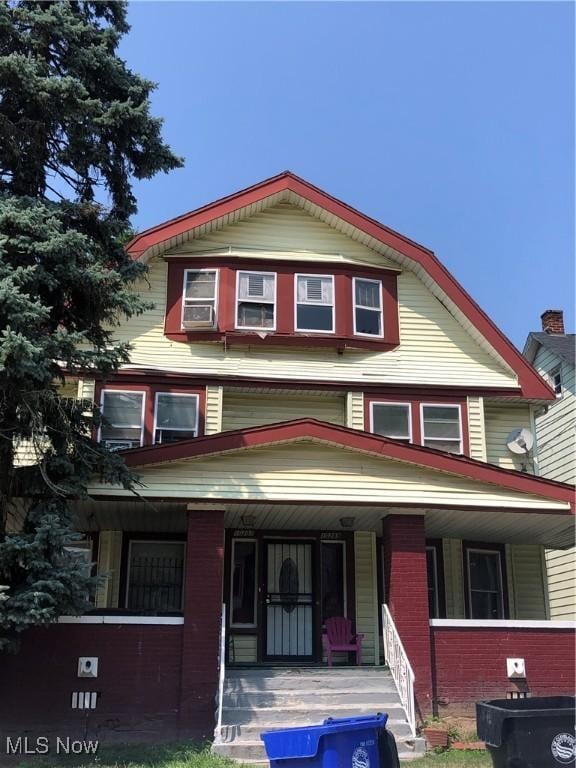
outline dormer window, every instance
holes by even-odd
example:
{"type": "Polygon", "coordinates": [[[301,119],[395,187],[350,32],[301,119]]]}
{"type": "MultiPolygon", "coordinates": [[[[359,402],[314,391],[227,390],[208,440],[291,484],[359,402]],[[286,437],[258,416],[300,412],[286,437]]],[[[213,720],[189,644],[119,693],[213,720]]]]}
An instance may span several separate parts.
{"type": "Polygon", "coordinates": [[[240,329],[255,330],[265,329],[271,331],[275,329],[276,282],[276,273],[249,271],[238,271],[237,276],[237,295],[236,318],[236,328],[240,329]]]}
{"type": "Polygon", "coordinates": [[[377,280],[353,277],[354,307],[354,333],[358,335],[378,337],[383,337],[383,321],[382,282],[377,280]]]}
{"type": "Polygon", "coordinates": [[[184,270],[184,288],[182,312],[182,328],[191,330],[212,329],[216,326],[217,313],[217,292],[218,274],[217,270],[184,270]]]}
{"type": "Polygon", "coordinates": [[[368,349],[382,352],[397,348],[399,344],[399,328],[397,286],[398,273],[389,269],[370,268],[366,265],[298,263],[275,259],[242,258],[231,254],[227,257],[196,256],[168,258],[168,276],[165,327],[166,336],[173,341],[187,343],[224,343],[226,350],[235,345],[270,345],[332,348],[343,354],[346,349],[368,349]]]}
{"type": "Polygon", "coordinates": [[[300,332],[333,333],[335,328],[334,293],[334,275],[304,275],[298,274],[296,278],[296,315],[295,330],[300,332]]]}

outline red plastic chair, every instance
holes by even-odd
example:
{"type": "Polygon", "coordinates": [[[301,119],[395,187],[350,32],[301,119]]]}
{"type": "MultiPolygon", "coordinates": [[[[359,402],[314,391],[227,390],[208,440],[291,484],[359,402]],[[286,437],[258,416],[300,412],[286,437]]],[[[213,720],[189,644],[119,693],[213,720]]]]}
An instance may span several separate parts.
{"type": "Polygon", "coordinates": [[[333,617],[326,620],[325,624],[326,632],[323,636],[323,642],[327,657],[328,666],[332,666],[332,653],[335,651],[344,651],[348,652],[355,651],[357,665],[361,665],[362,661],[362,642],[364,634],[352,634],[352,621],[343,617],[333,617]]]}

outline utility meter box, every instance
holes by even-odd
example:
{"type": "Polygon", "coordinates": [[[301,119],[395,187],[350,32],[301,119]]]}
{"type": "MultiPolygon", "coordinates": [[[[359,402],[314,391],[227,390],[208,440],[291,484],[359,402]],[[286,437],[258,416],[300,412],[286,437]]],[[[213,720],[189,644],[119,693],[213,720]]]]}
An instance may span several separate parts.
{"type": "Polygon", "coordinates": [[[513,679],[522,679],[526,678],[526,674],[525,661],[523,658],[507,658],[506,662],[507,664],[507,674],[508,678],[513,679]]]}
{"type": "Polygon", "coordinates": [[[78,678],[98,678],[98,657],[79,657],[78,662],[78,678]]]}

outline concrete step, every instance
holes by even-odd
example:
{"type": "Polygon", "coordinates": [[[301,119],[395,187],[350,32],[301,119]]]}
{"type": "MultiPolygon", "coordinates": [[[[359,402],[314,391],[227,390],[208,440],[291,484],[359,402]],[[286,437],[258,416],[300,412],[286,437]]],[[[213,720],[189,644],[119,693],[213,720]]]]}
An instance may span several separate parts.
{"type": "Polygon", "coordinates": [[[325,677],[320,675],[265,677],[246,677],[226,678],[224,688],[224,693],[256,693],[265,691],[284,692],[298,691],[303,693],[308,692],[343,692],[348,690],[359,691],[392,691],[396,689],[391,675],[385,673],[380,675],[348,676],[325,677]]]}
{"type": "Polygon", "coordinates": [[[331,667],[323,666],[319,667],[291,666],[261,666],[256,667],[226,666],[226,677],[230,679],[238,678],[289,677],[321,676],[333,678],[340,676],[354,677],[361,676],[372,676],[386,674],[390,674],[388,667],[384,665],[376,667],[372,666],[339,666],[331,667]]]}
{"type": "MultiPolygon", "coordinates": [[[[272,723],[244,724],[234,724],[222,725],[219,737],[217,733],[217,740],[222,743],[242,742],[247,741],[251,742],[260,740],[261,733],[282,728],[302,727],[304,725],[322,724],[323,720],[311,720],[307,723],[286,721],[281,726],[276,722],[272,723]]],[[[406,720],[402,718],[395,719],[391,718],[388,721],[388,727],[394,734],[396,739],[407,739],[411,738],[410,729],[406,720]]]]}
{"type": "Polygon", "coordinates": [[[400,705],[400,701],[396,690],[392,687],[388,686],[378,690],[347,690],[333,691],[319,690],[315,692],[309,691],[268,691],[228,692],[224,695],[223,704],[225,709],[246,708],[256,709],[267,708],[289,709],[296,707],[306,708],[310,706],[328,711],[333,707],[362,706],[380,711],[384,703],[400,705]]]}
{"type": "Polygon", "coordinates": [[[387,701],[383,699],[378,706],[361,704],[318,706],[311,705],[305,706],[301,705],[287,706],[282,708],[272,707],[261,707],[256,709],[252,707],[223,707],[222,716],[222,723],[228,725],[246,725],[250,724],[259,725],[265,723],[277,728],[287,727],[287,722],[296,726],[322,722],[329,717],[338,718],[364,716],[382,712],[387,713],[391,719],[396,720],[405,719],[403,707],[397,701],[387,701]]]}

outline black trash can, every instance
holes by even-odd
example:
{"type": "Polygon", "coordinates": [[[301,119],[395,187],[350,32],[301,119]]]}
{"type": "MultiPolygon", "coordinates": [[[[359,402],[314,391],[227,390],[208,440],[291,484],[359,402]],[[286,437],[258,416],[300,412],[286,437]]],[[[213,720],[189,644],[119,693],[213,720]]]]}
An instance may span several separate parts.
{"type": "Polygon", "coordinates": [[[476,704],[478,737],[485,741],[492,758],[494,768],[559,768],[563,766],[576,766],[576,743],[575,732],[576,710],[576,696],[554,696],[507,700],[493,700],[476,704]]]}

